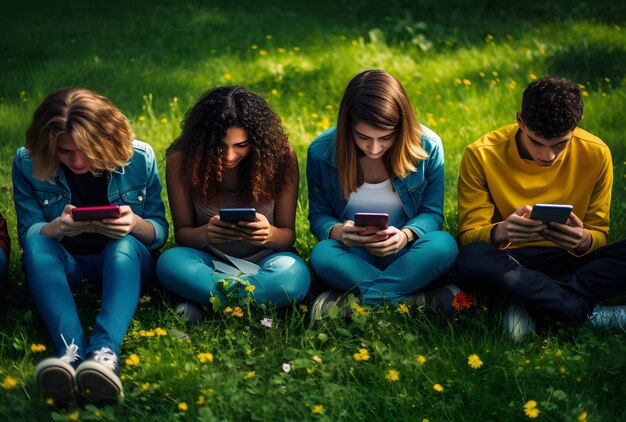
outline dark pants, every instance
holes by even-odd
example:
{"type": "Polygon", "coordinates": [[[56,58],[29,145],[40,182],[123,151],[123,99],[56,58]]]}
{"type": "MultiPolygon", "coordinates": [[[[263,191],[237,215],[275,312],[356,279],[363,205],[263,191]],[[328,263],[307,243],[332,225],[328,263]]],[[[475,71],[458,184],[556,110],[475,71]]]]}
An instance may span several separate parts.
{"type": "Polygon", "coordinates": [[[456,266],[459,287],[471,291],[482,291],[495,295],[508,302],[525,308],[533,315],[547,315],[569,322],[584,322],[591,313],[596,301],[613,297],[626,291],[626,241],[621,241],[601,248],[583,257],[576,257],[561,248],[533,247],[505,250],[500,250],[488,243],[480,242],[467,245],[460,250],[456,266]]]}

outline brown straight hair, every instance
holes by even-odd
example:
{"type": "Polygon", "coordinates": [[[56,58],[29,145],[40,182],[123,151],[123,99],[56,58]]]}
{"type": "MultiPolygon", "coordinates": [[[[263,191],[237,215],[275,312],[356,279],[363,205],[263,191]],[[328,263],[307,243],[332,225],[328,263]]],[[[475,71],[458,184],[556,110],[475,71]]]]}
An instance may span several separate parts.
{"type": "Polygon", "coordinates": [[[49,181],[58,171],[58,161],[56,157],[57,141],[58,136],[64,133],[70,136],[76,145],[89,160],[90,170],[93,174],[99,174],[105,171],[112,171],[127,164],[134,151],[132,143],[134,136],[130,123],[121,111],[108,99],[84,88],[70,87],[52,93],[42,102],[34,113],[32,121],[26,132],[26,140],[25,145],[34,164],[33,176],[40,180],[49,181]]]}
{"type": "Polygon", "coordinates": [[[358,162],[360,151],[353,140],[353,126],[362,121],[383,130],[395,129],[397,133],[396,141],[383,157],[384,162],[389,178],[397,177],[403,179],[411,172],[416,171],[416,163],[429,157],[423,148],[421,140],[421,127],[415,116],[406,92],[398,80],[390,74],[382,70],[369,70],[356,75],[346,87],[339,110],[336,133],[336,158],[343,197],[347,199],[351,192],[355,192],[364,182],[363,172],[358,162]]]}

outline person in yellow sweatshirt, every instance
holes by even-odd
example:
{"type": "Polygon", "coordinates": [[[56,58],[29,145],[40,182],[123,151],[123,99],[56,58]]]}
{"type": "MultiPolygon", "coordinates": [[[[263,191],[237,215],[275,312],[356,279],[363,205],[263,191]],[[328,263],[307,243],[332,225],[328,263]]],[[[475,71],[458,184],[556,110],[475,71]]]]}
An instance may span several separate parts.
{"type": "Polygon", "coordinates": [[[569,322],[587,322],[595,326],[626,326],[626,306],[600,306],[597,301],[616,296],[626,291],[623,275],[626,268],[626,240],[607,245],[613,169],[610,151],[604,141],[577,126],[583,115],[583,105],[579,88],[575,83],[560,77],[543,77],[529,84],[523,94],[521,111],[516,114],[517,122],[488,133],[467,147],[462,158],[458,182],[458,239],[461,249],[456,265],[460,288],[485,292],[503,299],[508,303],[503,319],[503,327],[517,341],[535,328],[535,318],[547,316],[569,322]],[[533,206],[540,203],[573,205],[565,224],[530,218],[533,206]]]}

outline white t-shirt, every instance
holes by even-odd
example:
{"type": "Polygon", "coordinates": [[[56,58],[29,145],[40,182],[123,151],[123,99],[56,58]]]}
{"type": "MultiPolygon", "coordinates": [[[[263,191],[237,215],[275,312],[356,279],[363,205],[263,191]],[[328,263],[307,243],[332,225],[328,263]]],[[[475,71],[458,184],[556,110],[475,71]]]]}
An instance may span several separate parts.
{"type": "Polygon", "coordinates": [[[354,192],[351,193],[342,217],[343,220],[354,220],[354,214],[357,212],[370,212],[387,213],[389,216],[389,226],[393,226],[400,229],[405,225],[408,220],[408,216],[405,212],[398,194],[394,190],[390,180],[388,179],[380,183],[365,183],[354,192]]]}

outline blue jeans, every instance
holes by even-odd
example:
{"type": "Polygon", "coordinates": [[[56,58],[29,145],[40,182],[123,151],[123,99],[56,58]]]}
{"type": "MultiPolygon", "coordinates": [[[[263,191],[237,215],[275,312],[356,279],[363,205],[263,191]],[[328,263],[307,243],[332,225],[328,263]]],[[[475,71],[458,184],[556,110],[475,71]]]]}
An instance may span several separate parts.
{"type": "Polygon", "coordinates": [[[69,345],[72,340],[79,346],[79,353],[82,358],[88,353],[104,347],[109,348],[117,354],[137,306],[141,287],[148,287],[155,279],[155,259],[147,247],[130,234],[118,240],[112,240],[106,245],[101,254],[91,255],[71,255],[54,239],[41,235],[35,235],[26,240],[22,257],[28,285],[38,310],[53,341],[59,357],[66,351],[61,334],[69,345]],[[87,281],[102,285],[101,309],[97,315],[93,332],[88,341],[81,325],[72,293],[79,291],[87,285],[87,281]]]}
{"type": "Polygon", "coordinates": [[[313,248],[310,259],[314,271],[328,284],[343,291],[349,291],[361,296],[363,303],[367,305],[378,305],[386,301],[399,302],[411,300],[417,292],[434,280],[451,269],[454,264],[458,251],[456,241],[448,232],[434,231],[425,234],[397,253],[384,257],[373,256],[363,247],[347,247],[340,241],[329,239],[321,241],[313,248]]]}
{"type": "Polygon", "coordinates": [[[279,252],[271,254],[263,259],[257,264],[262,268],[257,274],[236,277],[215,271],[213,262],[215,258],[203,251],[186,247],[174,247],[164,252],[159,259],[157,265],[157,272],[159,280],[165,288],[189,300],[199,303],[208,303],[211,296],[218,295],[223,303],[230,303],[223,290],[216,287],[226,280],[229,286],[226,291],[234,297],[241,298],[250,293],[245,290],[245,286],[236,282],[238,278],[256,287],[251,293],[258,304],[272,304],[277,307],[283,307],[301,301],[306,295],[310,286],[310,272],[305,262],[295,254],[288,252],[279,252]]]}

